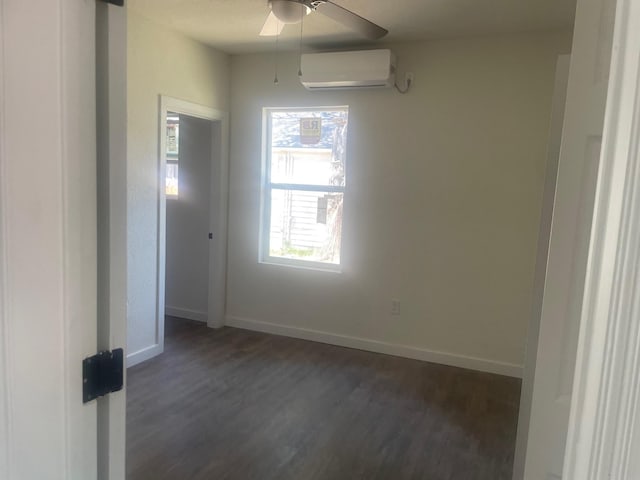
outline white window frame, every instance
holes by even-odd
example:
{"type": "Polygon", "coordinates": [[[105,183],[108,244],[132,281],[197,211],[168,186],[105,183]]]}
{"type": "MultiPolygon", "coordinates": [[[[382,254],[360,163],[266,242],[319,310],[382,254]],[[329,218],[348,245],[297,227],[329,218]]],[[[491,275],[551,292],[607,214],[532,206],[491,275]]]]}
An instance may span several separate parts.
{"type": "MultiPolygon", "coordinates": [[[[347,180],[345,174],[345,181],[343,186],[271,183],[271,136],[272,132],[271,123],[271,113],[279,111],[288,112],[296,111],[309,112],[345,111],[349,114],[349,105],[318,107],[263,107],[262,175],[260,203],[261,201],[260,222],[259,255],[259,263],[338,273],[341,273],[344,262],[343,248],[344,242],[344,214],[340,242],[340,263],[336,264],[306,260],[270,256],[271,198],[271,192],[274,188],[278,189],[316,192],[343,193],[343,210],[345,205],[347,180]]],[[[347,132],[347,145],[348,143],[348,130],[347,132]]]]}

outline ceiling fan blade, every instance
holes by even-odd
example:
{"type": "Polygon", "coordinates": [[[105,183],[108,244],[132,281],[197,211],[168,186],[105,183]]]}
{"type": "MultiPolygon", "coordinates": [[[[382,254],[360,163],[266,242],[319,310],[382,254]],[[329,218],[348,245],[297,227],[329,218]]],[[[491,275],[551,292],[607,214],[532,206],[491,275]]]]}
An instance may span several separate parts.
{"type": "Polygon", "coordinates": [[[360,16],[330,1],[326,1],[317,6],[317,11],[330,18],[358,32],[367,38],[373,40],[378,39],[386,35],[389,31],[360,16]]]}
{"type": "Polygon", "coordinates": [[[280,35],[283,29],[285,24],[278,19],[272,11],[267,18],[259,35],[262,36],[276,36],[280,35]]]}

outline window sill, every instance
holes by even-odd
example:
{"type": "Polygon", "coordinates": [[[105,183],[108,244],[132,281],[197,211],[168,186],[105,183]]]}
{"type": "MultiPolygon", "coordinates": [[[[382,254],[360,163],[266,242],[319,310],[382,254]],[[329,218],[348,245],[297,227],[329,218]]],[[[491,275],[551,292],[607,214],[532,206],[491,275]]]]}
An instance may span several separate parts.
{"type": "Polygon", "coordinates": [[[342,273],[342,266],[339,264],[330,264],[326,263],[297,260],[277,257],[268,257],[259,261],[260,264],[281,267],[286,267],[295,269],[316,271],[317,272],[340,274],[342,273]]]}

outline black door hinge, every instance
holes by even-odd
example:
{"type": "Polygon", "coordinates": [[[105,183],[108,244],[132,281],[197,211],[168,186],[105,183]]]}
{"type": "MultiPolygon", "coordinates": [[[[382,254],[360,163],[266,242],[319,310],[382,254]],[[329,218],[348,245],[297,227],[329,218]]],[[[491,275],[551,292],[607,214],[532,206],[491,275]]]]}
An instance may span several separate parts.
{"type": "Polygon", "coordinates": [[[209,233],[208,236],[208,237],[210,240],[213,239],[213,233],[209,233]]]}
{"type": "Polygon", "coordinates": [[[83,404],[113,392],[120,391],[123,387],[123,349],[119,348],[112,351],[103,351],[91,357],[84,359],[82,364],[83,376],[83,404]]]}
{"type": "Polygon", "coordinates": [[[124,0],[102,0],[102,1],[118,6],[124,6],[124,0]]]}

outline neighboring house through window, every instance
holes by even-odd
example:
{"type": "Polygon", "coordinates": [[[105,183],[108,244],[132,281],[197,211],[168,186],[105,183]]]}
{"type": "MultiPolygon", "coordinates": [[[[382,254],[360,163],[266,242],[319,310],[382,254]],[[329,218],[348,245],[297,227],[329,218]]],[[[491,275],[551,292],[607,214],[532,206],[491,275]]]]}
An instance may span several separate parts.
{"type": "Polygon", "coordinates": [[[348,113],[348,107],[329,107],[325,108],[265,108],[264,113],[266,148],[264,155],[264,181],[262,203],[261,258],[263,262],[303,266],[338,271],[341,263],[342,228],[345,186],[345,171],[348,113]]]}
{"type": "Polygon", "coordinates": [[[166,151],[165,192],[167,197],[178,197],[179,191],[179,115],[171,112],[169,112],[167,116],[166,147],[166,151]]]}

